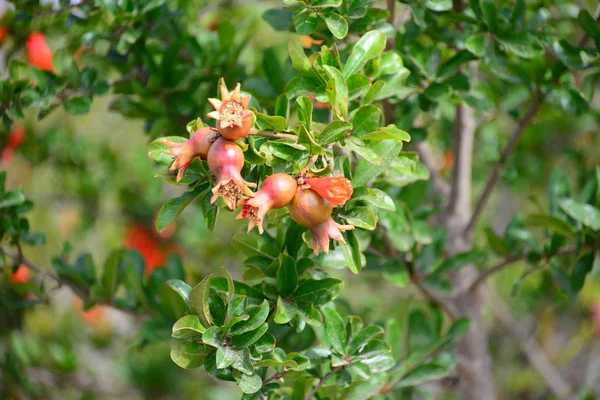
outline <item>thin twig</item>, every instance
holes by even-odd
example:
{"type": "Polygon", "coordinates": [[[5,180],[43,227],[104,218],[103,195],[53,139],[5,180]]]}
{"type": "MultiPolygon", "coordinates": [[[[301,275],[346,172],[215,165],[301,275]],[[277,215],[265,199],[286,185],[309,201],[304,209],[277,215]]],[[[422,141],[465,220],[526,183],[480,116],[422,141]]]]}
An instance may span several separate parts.
{"type": "Polygon", "coordinates": [[[304,176],[308,171],[316,162],[318,160],[318,156],[316,155],[312,155],[314,156],[311,156],[305,167],[301,170],[301,175],[304,176]]]}
{"type": "Polygon", "coordinates": [[[526,113],[518,123],[499,159],[494,166],[492,172],[483,192],[477,201],[475,209],[465,230],[465,236],[470,236],[482,212],[486,205],[488,200],[500,177],[500,172],[508,158],[515,149],[517,144],[527,128],[532,122],[534,118],[537,114],[544,98],[538,99],[538,92],[532,96],[532,104],[526,113]]]}
{"type": "Polygon", "coordinates": [[[299,140],[297,135],[281,133],[277,132],[268,132],[257,130],[250,130],[248,135],[253,135],[267,137],[286,139],[290,139],[295,141],[299,140]]]}
{"type": "Polygon", "coordinates": [[[345,366],[338,366],[334,368],[333,368],[328,374],[321,378],[320,379],[318,383],[313,389],[307,396],[305,396],[304,400],[309,400],[313,398],[314,396],[323,385],[336,373],[341,370],[345,366]]]}
{"type": "Polygon", "coordinates": [[[285,369],[282,369],[282,371],[278,372],[267,378],[263,381],[263,385],[264,385],[274,380],[277,380],[283,377],[289,371],[285,369]]]}
{"type": "MultiPolygon", "coordinates": [[[[468,291],[474,292],[475,291],[493,275],[505,269],[515,263],[527,259],[527,254],[508,257],[489,269],[481,273],[479,277],[469,286],[468,291]]],[[[576,247],[567,247],[559,250],[555,253],[549,256],[545,256],[543,260],[547,261],[554,256],[561,256],[579,253],[580,251],[593,250],[593,248],[588,246],[580,247],[576,247]]]]}
{"type": "Polygon", "coordinates": [[[59,276],[53,274],[49,272],[43,268],[38,266],[31,261],[23,255],[21,251],[16,253],[0,245],[0,252],[1,252],[22,264],[24,264],[30,269],[39,274],[51,279],[55,281],[61,285],[67,286],[73,290],[77,296],[83,299],[87,298],[88,294],[86,290],[59,276]]]}

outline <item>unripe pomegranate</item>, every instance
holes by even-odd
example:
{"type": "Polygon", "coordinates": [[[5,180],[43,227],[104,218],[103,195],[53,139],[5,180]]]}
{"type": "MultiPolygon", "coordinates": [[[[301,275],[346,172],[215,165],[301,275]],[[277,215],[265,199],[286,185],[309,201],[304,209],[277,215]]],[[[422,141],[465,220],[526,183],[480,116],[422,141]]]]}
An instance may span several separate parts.
{"type": "Polygon", "coordinates": [[[251,96],[240,97],[240,92],[241,86],[238,82],[234,91],[230,94],[225,84],[220,87],[221,93],[221,100],[209,97],[208,101],[214,106],[216,110],[207,114],[208,117],[213,118],[217,120],[217,128],[220,134],[225,138],[231,140],[237,140],[246,137],[252,127],[252,119],[253,113],[247,109],[251,96]]]}
{"type": "Polygon", "coordinates": [[[343,237],[340,232],[354,229],[353,225],[341,225],[335,222],[331,217],[331,213],[333,209],[333,205],[313,190],[304,188],[300,186],[296,189],[296,193],[289,206],[291,216],[297,223],[308,228],[312,234],[313,240],[313,247],[314,253],[318,255],[320,247],[327,254],[329,250],[329,239],[331,238],[345,244],[343,237]]]}
{"type": "Polygon", "coordinates": [[[350,181],[341,174],[333,177],[312,177],[304,178],[304,182],[312,189],[334,206],[343,205],[352,197],[353,189],[350,181]]]}
{"type": "Polygon", "coordinates": [[[210,147],[207,158],[208,165],[210,169],[215,175],[217,179],[217,185],[212,189],[213,195],[211,199],[211,204],[215,202],[218,197],[222,197],[226,205],[233,210],[243,201],[248,197],[253,197],[254,193],[248,187],[256,187],[256,184],[247,182],[241,177],[240,173],[244,165],[244,155],[240,147],[234,142],[221,137],[216,140],[214,144],[210,147]]]}
{"type": "Polygon", "coordinates": [[[164,151],[164,153],[176,157],[169,170],[178,170],[176,181],[179,182],[183,177],[188,167],[195,157],[199,157],[206,160],[209,149],[219,135],[217,131],[209,127],[208,127],[197,130],[189,140],[185,142],[177,143],[165,139],[161,139],[160,142],[170,147],[170,149],[164,151]]]}
{"type": "Polygon", "coordinates": [[[289,175],[283,173],[279,173],[267,177],[262,184],[260,189],[255,193],[254,197],[245,201],[242,212],[237,217],[237,219],[245,218],[249,218],[248,229],[249,233],[256,225],[261,235],[264,230],[262,224],[264,218],[270,210],[284,207],[290,203],[294,197],[298,185],[296,179],[289,175]]]}
{"type": "Polygon", "coordinates": [[[53,58],[53,52],[49,47],[43,34],[39,32],[32,32],[27,40],[26,47],[28,60],[29,64],[39,69],[54,73],[52,62],[53,58]]]}

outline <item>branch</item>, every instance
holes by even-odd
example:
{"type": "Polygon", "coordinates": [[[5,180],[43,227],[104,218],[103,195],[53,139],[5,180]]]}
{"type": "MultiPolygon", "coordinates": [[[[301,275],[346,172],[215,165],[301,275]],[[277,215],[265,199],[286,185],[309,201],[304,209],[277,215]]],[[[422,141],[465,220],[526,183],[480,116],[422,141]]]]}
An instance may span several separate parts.
{"type": "Polygon", "coordinates": [[[558,399],[568,399],[572,391],[569,385],[553,365],[544,351],[537,342],[532,334],[523,329],[523,322],[517,320],[512,316],[508,307],[498,295],[494,293],[490,293],[490,306],[493,314],[517,341],[522,350],[529,362],[540,374],[545,379],[547,384],[550,389],[558,399]]]}
{"type": "Polygon", "coordinates": [[[539,110],[543,97],[539,101],[537,97],[538,92],[532,98],[532,104],[526,113],[518,123],[499,159],[494,166],[492,173],[487,183],[483,192],[477,202],[475,209],[465,230],[465,236],[470,236],[489,198],[499,179],[501,170],[508,158],[515,149],[517,144],[527,128],[532,122],[539,110]]]}
{"type": "Polygon", "coordinates": [[[283,377],[289,370],[283,369],[281,370],[283,371],[278,372],[267,378],[263,381],[263,385],[264,385],[274,380],[277,380],[283,377]]]}
{"type": "Polygon", "coordinates": [[[428,169],[430,173],[430,177],[434,193],[439,196],[446,198],[450,191],[450,186],[442,177],[439,173],[436,167],[433,152],[430,145],[427,142],[423,141],[415,143],[414,150],[419,154],[419,158],[428,169]]]}
{"type": "MultiPolygon", "coordinates": [[[[469,286],[468,291],[474,292],[491,276],[505,269],[515,263],[521,261],[526,260],[528,255],[524,254],[525,255],[520,255],[508,257],[491,268],[481,273],[479,277],[469,286]]],[[[589,246],[585,246],[583,247],[567,247],[559,250],[555,253],[544,257],[543,260],[548,261],[555,256],[561,256],[579,253],[579,252],[589,250],[594,250],[594,248],[589,246]]]]}
{"type": "Polygon", "coordinates": [[[453,149],[455,161],[452,173],[452,181],[450,189],[450,197],[448,205],[449,215],[466,217],[470,209],[471,189],[471,180],[472,160],[474,133],[476,128],[473,109],[459,105],[456,108],[456,114],[453,129],[453,149]]]}
{"type": "Polygon", "coordinates": [[[274,132],[267,132],[253,129],[249,131],[249,135],[253,135],[267,137],[286,139],[290,139],[295,141],[299,140],[297,135],[289,134],[274,132]]]}
{"type": "Polygon", "coordinates": [[[334,368],[333,368],[328,374],[321,378],[319,382],[307,396],[305,396],[304,400],[309,400],[313,398],[314,396],[323,385],[336,373],[341,370],[345,366],[339,366],[334,368]]]}
{"type": "MultiPolygon", "coordinates": [[[[585,46],[589,39],[589,37],[587,33],[585,33],[578,44],[579,47],[581,47],[585,46]]],[[[594,17],[597,23],[600,23],[600,4],[597,5],[594,15],[594,17]]]]}

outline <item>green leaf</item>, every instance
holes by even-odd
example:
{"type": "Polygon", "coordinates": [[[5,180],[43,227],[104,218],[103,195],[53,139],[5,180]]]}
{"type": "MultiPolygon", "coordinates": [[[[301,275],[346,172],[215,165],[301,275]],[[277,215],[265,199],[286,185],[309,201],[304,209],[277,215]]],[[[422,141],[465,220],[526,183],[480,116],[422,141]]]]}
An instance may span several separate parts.
{"type": "Polygon", "coordinates": [[[232,340],[233,345],[239,348],[242,347],[248,347],[252,345],[260,339],[267,331],[268,327],[268,323],[264,323],[256,329],[239,335],[234,336],[232,340]]]}
{"type": "Polygon", "coordinates": [[[425,0],[425,6],[431,10],[438,12],[451,10],[453,5],[451,0],[425,0]]]}
{"type": "Polygon", "coordinates": [[[343,356],[345,353],[345,348],[347,339],[345,326],[342,317],[338,314],[333,305],[324,306],[322,310],[325,316],[325,333],[332,349],[343,356]]]}
{"type": "Polygon", "coordinates": [[[330,32],[338,39],[343,39],[347,35],[348,31],[348,23],[346,19],[342,16],[334,12],[323,15],[320,14],[324,19],[327,26],[330,32]]]}
{"type": "Polygon", "coordinates": [[[203,344],[185,341],[178,341],[171,343],[171,349],[170,356],[173,362],[181,368],[188,369],[196,368],[202,366],[205,358],[208,353],[206,348],[203,344]]]}
{"type": "Polygon", "coordinates": [[[466,49],[473,54],[478,57],[483,57],[486,53],[486,49],[489,45],[489,40],[486,33],[480,32],[473,35],[468,38],[465,44],[466,49]]]}
{"type": "Polygon", "coordinates": [[[212,325],[212,318],[210,313],[209,302],[210,287],[209,286],[211,277],[210,275],[206,277],[197,285],[192,289],[189,295],[189,303],[190,311],[198,316],[203,326],[208,327],[212,325]]]}
{"type": "Polygon", "coordinates": [[[345,261],[346,261],[346,266],[356,275],[362,268],[361,253],[359,247],[358,241],[355,236],[353,231],[348,231],[343,234],[346,238],[346,245],[342,244],[341,246],[345,261]]]}
{"type": "Polygon", "coordinates": [[[337,68],[327,65],[322,67],[329,73],[331,79],[327,82],[326,93],[336,115],[340,119],[347,120],[348,114],[348,106],[349,96],[348,89],[345,78],[337,68]]]}
{"type": "Polygon", "coordinates": [[[252,374],[253,370],[250,355],[250,351],[248,348],[236,349],[229,347],[218,347],[216,355],[216,363],[217,369],[223,369],[231,366],[235,369],[247,374],[252,374]]]}
{"type": "Polygon", "coordinates": [[[382,80],[378,80],[372,84],[368,91],[363,98],[361,102],[361,105],[368,105],[374,101],[378,96],[381,90],[386,86],[386,82],[382,80]]]}
{"type": "Polygon", "coordinates": [[[543,44],[534,36],[528,33],[517,33],[519,34],[501,35],[498,36],[499,42],[504,46],[506,50],[522,58],[529,59],[536,57],[541,57],[546,53],[543,44]]]}
{"type": "Polygon", "coordinates": [[[358,201],[363,201],[368,203],[374,206],[386,210],[393,211],[397,210],[395,204],[389,195],[383,191],[379,189],[363,187],[359,187],[354,189],[353,197],[349,202],[358,201]]]}
{"type": "Polygon", "coordinates": [[[0,198],[0,209],[5,208],[14,207],[23,204],[25,201],[25,197],[23,191],[19,189],[13,190],[6,193],[0,198]]]}
{"type": "Polygon", "coordinates": [[[172,335],[174,338],[178,338],[182,339],[195,337],[200,336],[206,331],[206,327],[201,324],[199,318],[195,315],[186,315],[178,320],[172,327],[172,335]]]}
{"type": "Polygon", "coordinates": [[[467,318],[458,318],[452,325],[447,334],[448,337],[452,340],[456,340],[460,338],[466,334],[470,327],[471,321],[467,318]]]}
{"type": "Polygon", "coordinates": [[[309,35],[313,33],[316,29],[318,25],[318,18],[317,14],[312,9],[307,8],[296,14],[294,18],[294,22],[295,28],[297,33],[301,35],[309,35]]]}
{"type": "Polygon", "coordinates": [[[310,61],[306,55],[302,46],[299,40],[290,40],[288,44],[288,50],[293,67],[299,72],[303,74],[309,74],[312,70],[312,65],[310,61]]]}
{"type": "Polygon", "coordinates": [[[558,218],[549,215],[539,214],[531,214],[526,217],[525,222],[528,225],[533,226],[537,226],[545,228],[559,233],[566,236],[573,236],[573,229],[571,225],[564,221],[558,218]]]}
{"type": "Polygon", "coordinates": [[[570,278],[570,283],[571,289],[573,293],[577,293],[583,288],[585,281],[586,276],[592,271],[594,263],[594,255],[591,251],[589,253],[582,255],[578,260],[572,270],[570,278]]]}
{"type": "Polygon", "coordinates": [[[291,257],[285,254],[281,254],[279,257],[279,268],[277,274],[277,288],[281,296],[286,297],[293,293],[297,286],[298,280],[298,275],[296,269],[296,264],[295,260],[291,257]]]}
{"type": "Polygon", "coordinates": [[[170,166],[173,162],[173,157],[168,155],[164,154],[164,151],[169,149],[169,147],[159,141],[163,140],[167,140],[176,143],[180,143],[185,142],[189,140],[181,136],[168,136],[166,137],[162,137],[151,142],[148,148],[148,154],[149,158],[160,163],[170,166]]]}
{"type": "Polygon", "coordinates": [[[359,160],[358,164],[353,174],[352,183],[354,187],[364,186],[368,182],[386,171],[389,167],[392,161],[397,158],[402,147],[402,143],[394,140],[383,140],[375,145],[372,149],[374,152],[378,154],[382,161],[382,165],[380,166],[371,163],[365,160],[359,160]]]}
{"type": "Polygon", "coordinates": [[[334,7],[338,7],[342,4],[342,0],[313,0],[310,5],[314,8],[323,8],[334,7]]]}
{"type": "Polygon", "coordinates": [[[184,282],[178,279],[172,279],[167,281],[167,285],[181,297],[184,301],[187,306],[189,303],[189,296],[192,290],[191,286],[184,282]]]}
{"type": "Polygon", "coordinates": [[[63,104],[65,111],[71,114],[76,115],[80,115],[88,113],[90,109],[92,102],[92,98],[89,96],[75,96],[77,97],[72,97],[66,100],[63,104]]]}
{"type": "Polygon", "coordinates": [[[112,252],[105,262],[103,267],[102,278],[102,284],[106,292],[106,299],[112,299],[116,292],[123,275],[123,270],[121,266],[123,255],[123,250],[118,250],[112,252]]]}
{"type": "Polygon", "coordinates": [[[307,302],[316,305],[318,305],[326,303],[337,297],[343,286],[343,282],[340,280],[332,278],[326,278],[328,279],[317,280],[311,279],[301,282],[293,296],[295,302],[307,302]]]}
{"type": "Polygon", "coordinates": [[[274,336],[269,333],[266,333],[255,343],[254,348],[260,353],[264,353],[272,351],[275,347],[275,340],[274,336]]]}
{"type": "Polygon", "coordinates": [[[348,131],[352,129],[352,123],[336,120],[328,124],[319,136],[319,143],[324,146],[333,143],[337,142],[345,138],[348,132],[348,131]]]}
{"type": "Polygon", "coordinates": [[[275,243],[266,236],[253,233],[249,234],[243,233],[239,233],[233,236],[232,242],[233,246],[248,256],[261,256],[269,258],[273,260],[279,256],[280,252],[275,243]]]}
{"type": "Polygon", "coordinates": [[[410,142],[411,138],[410,135],[406,132],[397,128],[395,125],[391,124],[386,127],[378,129],[379,130],[366,134],[360,138],[364,141],[371,141],[378,142],[382,140],[391,139],[395,140],[400,141],[410,142]]]}
{"type": "Polygon", "coordinates": [[[280,297],[278,297],[274,318],[274,322],[278,324],[286,324],[293,319],[296,315],[296,306],[292,303],[290,303],[280,297]]]}
{"type": "Polygon", "coordinates": [[[383,52],[386,44],[386,39],[384,34],[376,29],[368,32],[363,36],[359,40],[354,46],[350,55],[345,64],[342,72],[343,76],[347,78],[361,70],[369,60],[376,57],[383,52]]]}
{"type": "Polygon", "coordinates": [[[323,148],[316,142],[311,133],[305,125],[302,123],[298,129],[298,143],[304,146],[308,150],[309,154],[313,155],[317,155],[323,153],[323,148]]]}
{"type": "Polygon", "coordinates": [[[384,331],[382,327],[376,326],[368,326],[360,331],[351,341],[349,345],[349,350],[350,354],[357,354],[363,351],[363,347],[372,340],[384,335],[384,331]]]}
{"type": "Polygon", "coordinates": [[[354,128],[352,134],[356,137],[361,137],[376,130],[377,130],[381,116],[381,109],[375,106],[371,105],[367,105],[359,108],[353,118],[352,121],[354,128]]]}
{"type": "Polygon", "coordinates": [[[264,12],[262,18],[274,29],[278,31],[288,31],[293,21],[293,14],[290,10],[282,8],[273,8],[264,12]]]}
{"type": "Polygon", "coordinates": [[[600,42],[600,28],[597,21],[590,14],[587,10],[580,10],[577,19],[579,23],[583,29],[589,37],[596,41],[597,47],[600,42]]]}
{"type": "Polygon", "coordinates": [[[356,227],[368,230],[374,230],[377,224],[377,215],[373,211],[366,207],[359,206],[352,208],[349,212],[339,215],[343,218],[350,224],[356,227]]]}
{"type": "Polygon", "coordinates": [[[256,116],[256,123],[257,127],[261,130],[268,131],[273,131],[278,132],[283,131],[287,129],[287,123],[286,119],[280,116],[272,116],[258,112],[254,108],[253,111],[256,116]]]}
{"type": "Polygon", "coordinates": [[[177,216],[183,212],[186,207],[201,194],[202,190],[197,189],[187,192],[180,196],[170,200],[161,207],[156,218],[156,228],[158,232],[163,232],[177,216]]]}
{"type": "Polygon", "coordinates": [[[349,100],[353,100],[365,94],[369,89],[371,85],[369,78],[362,74],[354,74],[347,79],[347,84],[349,92],[349,100]]]}
{"type": "Polygon", "coordinates": [[[361,156],[361,158],[376,166],[382,166],[383,164],[382,158],[375,151],[360,140],[356,138],[351,137],[346,140],[343,147],[347,148],[347,149],[356,153],[361,156]]]}
{"type": "Polygon", "coordinates": [[[434,364],[424,364],[418,366],[412,371],[407,374],[395,387],[404,387],[415,386],[432,380],[436,380],[444,377],[449,374],[449,369],[445,367],[434,364]]]}
{"type": "Polygon", "coordinates": [[[262,385],[262,380],[259,375],[255,374],[254,375],[242,374],[238,382],[239,387],[242,392],[248,394],[252,394],[257,392],[261,389],[262,385]]]}
{"type": "Polygon", "coordinates": [[[452,94],[452,87],[445,83],[434,83],[428,87],[424,92],[424,96],[430,100],[434,102],[439,102],[450,98],[452,94]]]}
{"type": "Polygon", "coordinates": [[[313,122],[312,121],[313,105],[311,100],[305,96],[301,96],[296,99],[296,103],[298,108],[298,117],[299,121],[303,123],[309,130],[313,122]]]}
{"type": "Polygon", "coordinates": [[[254,330],[258,328],[264,323],[268,316],[269,310],[269,303],[265,300],[261,305],[257,306],[251,306],[246,309],[245,313],[249,315],[248,319],[237,324],[230,330],[230,333],[235,336],[254,330]]]}
{"type": "Polygon", "coordinates": [[[215,204],[211,204],[212,192],[208,190],[203,197],[201,202],[203,215],[207,228],[211,231],[213,231],[217,220],[220,208],[215,204]]]}
{"type": "Polygon", "coordinates": [[[224,342],[222,337],[220,333],[220,328],[215,326],[209,328],[203,333],[202,337],[202,341],[206,344],[211,346],[217,348],[221,347],[224,342]]]}
{"type": "Polygon", "coordinates": [[[592,205],[577,202],[571,199],[564,199],[560,201],[560,207],[571,217],[595,231],[600,230],[600,210],[592,205]]]}

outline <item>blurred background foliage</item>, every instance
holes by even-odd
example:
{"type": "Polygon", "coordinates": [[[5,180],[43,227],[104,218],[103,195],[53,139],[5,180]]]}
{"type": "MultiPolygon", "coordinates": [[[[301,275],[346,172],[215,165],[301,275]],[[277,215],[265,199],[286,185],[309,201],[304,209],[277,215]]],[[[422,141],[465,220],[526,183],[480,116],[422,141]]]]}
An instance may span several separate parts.
{"type": "MultiPolygon", "coordinates": [[[[102,68],[103,54],[83,50],[80,57],[91,57],[99,72],[91,90],[96,92],[89,114],[78,116],[58,109],[40,122],[32,111],[23,111],[25,139],[5,165],[8,188],[21,188],[36,205],[29,217],[32,229],[46,233],[46,246],[24,249],[36,264],[48,266],[67,240],[74,254],[89,252],[99,264],[116,248],[126,246],[138,249],[149,266],[166,264],[169,252],[182,256],[188,282],[196,282],[223,265],[236,279],[242,278],[241,254],[230,246],[232,236],[243,228],[245,222],[234,220],[235,213],[222,213],[213,233],[206,228],[200,208],[192,204],[170,229],[160,234],[153,229],[156,211],[168,200],[184,192],[154,176],[163,172],[145,155],[149,139],[174,134],[183,135],[186,122],[209,111],[205,98],[214,96],[215,82],[222,76],[229,82],[244,81],[244,89],[253,93],[255,105],[270,108],[293,74],[287,64],[287,42],[292,34],[274,30],[262,16],[279,2],[205,1],[171,1],[173,14],[161,16],[156,23],[131,32],[117,21],[97,20],[98,26],[109,25],[120,35],[115,49],[104,56],[124,59],[118,75],[143,74],[136,62],[152,66],[153,60],[132,60],[124,56],[137,35],[149,35],[148,47],[167,39],[173,30],[189,28],[182,42],[167,48],[156,66],[163,69],[160,80],[137,87],[132,81],[112,82],[113,93],[108,95],[102,85],[114,78],[102,68]],[[174,57],[182,57],[187,64],[165,62],[174,57]],[[136,93],[144,95],[140,102],[134,99],[136,93]]],[[[9,283],[9,274],[0,277],[0,333],[8,339],[0,341],[0,394],[13,398],[166,398],[231,399],[240,397],[236,386],[211,378],[201,370],[182,370],[170,361],[168,341],[149,344],[144,336],[158,334],[130,315],[103,305],[86,312],[67,288],[62,288],[46,303],[30,309],[33,300],[9,283]]],[[[564,107],[545,105],[502,172],[502,183],[491,205],[487,223],[497,232],[503,232],[514,216],[535,212],[560,174],[564,174],[576,193],[585,189],[600,157],[598,98],[594,96],[591,110],[579,110],[571,98],[564,107]]],[[[514,296],[514,285],[528,268],[525,262],[496,276],[491,283],[521,324],[537,326],[537,339],[550,359],[568,377],[597,391],[600,380],[600,267],[597,261],[576,301],[557,285],[549,268],[530,274],[514,296]]],[[[332,275],[344,276],[345,286],[340,302],[367,323],[382,323],[394,315],[399,321],[435,319],[416,290],[406,287],[408,277],[367,267],[358,276],[341,269],[332,275]]],[[[480,79],[481,105],[491,108],[479,128],[474,155],[474,192],[481,189],[488,175],[488,167],[498,158],[512,123],[508,115],[517,112],[528,92],[519,83],[500,91],[500,82],[480,79]]],[[[550,398],[545,382],[523,356],[519,346],[504,327],[493,325],[490,344],[494,357],[497,385],[504,399],[550,398]]],[[[58,49],[82,33],[76,15],[54,15],[51,11],[32,20],[12,18],[3,51],[6,58],[21,51],[29,32],[43,30],[51,48],[58,49]]],[[[435,116],[422,132],[435,147],[437,168],[447,177],[454,163],[451,148],[452,108],[439,107],[435,116]]],[[[574,19],[581,8],[593,11],[596,1],[537,0],[526,3],[534,10],[542,6],[556,20],[553,26],[575,42],[582,33],[565,20],[574,19]]],[[[428,182],[417,182],[390,194],[416,209],[428,190],[428,182]]],[[[0,145],[6,147],[12,130],[1,128],[0,145]]],[[[488,238],[478,234],[475,245],[487,246],[488,238]]],[[[432,241],[444,235],[439,229],[431,229],[432,241]]],[[[82,40],[98,41],[89,32],[82,40]]],[[[397,112],[419,113],[412,107],[397,112]]],[[[401,3],[399,15],[409,7],[401,3]]],[[[490,311],[485,317],[491,322],[494,318],[490,311]]]]}

